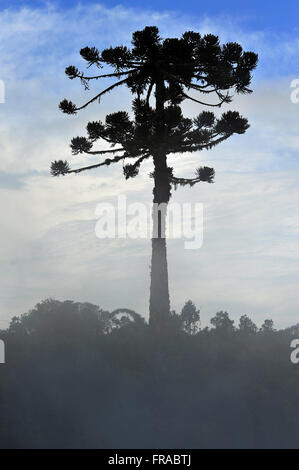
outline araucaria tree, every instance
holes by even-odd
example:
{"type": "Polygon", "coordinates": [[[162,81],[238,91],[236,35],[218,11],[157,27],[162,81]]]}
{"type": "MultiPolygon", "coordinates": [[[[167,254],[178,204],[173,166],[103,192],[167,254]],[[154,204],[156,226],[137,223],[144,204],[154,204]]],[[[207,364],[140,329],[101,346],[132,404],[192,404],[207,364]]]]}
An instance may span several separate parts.
{"type": "MultiPolygon", "coordinates": [[[[100,52],[94,47],[85,47],[79,52],[90,67],[112,66],[112,72],[89,76],[72,66],[66,67],[66,74],[71,79],[79,79],[87,90],[91,81],[109,77],[115,81],[80,107],[65,99],[58,105],[65,114],[74,114],[102,98],[105,94],[122,85],[127,85],[133,96],[132,117],[124,110],[106,116],[105,122],[97,121],[87,123],[87,137],[74,137],[70,143],[73,155],[81,153],[103,157],[102,161],[72,170],[67,161],[54,161],[50,167],[53,176],[75,173],[119,162],[123,162],[123,172],[126,179],[136,177],[143,161],[152,158],[154,167],[152,175],[154,182],[153,196],[154,207],[161,203],[165,207],[170,199],[172,186],[183,185],[193,185],[199,182],[213,183],[214,169],[205,166],[196,169],[194,177],[189,179],[177,177],[167,162],[168,155],[189,153],[211,148],[235,134],[243,134],[249,126],[247,120],[234,111],[225,112],[218,118],[213,112],[204,110],[194,119],[184,118],[180,105],[185,100],[191,100],[202,106],[217,107],[230,102],[234,93],[250,93],[251,72],[257,65],[257,55],[252,52],[244,52],[241,46],[233,42],[221,45],[217,36],[209,34],[202,36],[198,32],[189,31],[184,33],[181,38],[162,39],[157,28],[152,26],[133,33],[131,49],[125,46],[111,47],[100,52]],[[111,145],[108,150],[94,150],[94,143],[101,139],[111,145]]],[[[166,211],[153,209],[153,226],[150,299],[150,326],[159,331],[168,319],[170,309],[165,231],[166,211]]]]}

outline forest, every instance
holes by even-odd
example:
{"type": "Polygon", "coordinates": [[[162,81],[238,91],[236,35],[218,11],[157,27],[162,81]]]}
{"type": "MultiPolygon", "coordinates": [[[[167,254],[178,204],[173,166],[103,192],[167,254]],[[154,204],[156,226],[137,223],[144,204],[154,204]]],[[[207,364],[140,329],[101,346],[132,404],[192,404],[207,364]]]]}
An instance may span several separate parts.
{"type": "Polygon", "coordinates": [[[299,421],[298,401],[299,367],[290,361],[290,342],[299,335],[299,325],[277,331],[269,318],[258,328],[247,315],[242,315],[237,326],[227,312],[219,311],[211,319],[211,327],[201,327],[199,311],[191,301],[186,302],[180,313],[172,311],[167,327],[155,336],[144,318],[132,310],[121,308],[112,312],[105,311],[92,304],[48,299],[39,303],[30,311],[12,320],[8,329],[2,330],[0,336],[6,344],[6,364],[0,365],[0,448],[158,448],[236,448],[294,448],[298,445],[299,421]]]}

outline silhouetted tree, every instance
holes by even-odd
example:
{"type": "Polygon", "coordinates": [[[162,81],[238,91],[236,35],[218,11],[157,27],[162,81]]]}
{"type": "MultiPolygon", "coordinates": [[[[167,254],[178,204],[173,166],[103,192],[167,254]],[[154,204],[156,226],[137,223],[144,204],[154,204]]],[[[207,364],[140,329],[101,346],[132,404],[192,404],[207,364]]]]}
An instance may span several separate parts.
{"type": "Polygon", "coordinates": [[[244,333],[250,334],[251,333],[256,333],[258,329],[254,322],[246,315],[242,315],[240,318],[239,323],[239,330],[244,333]]]}
{"type": "Polygon", "coordinates": [[[274,323],[272,319],[266,319],[262,325],[260,331],[264,333],[270,333],[275,331],[274,327],[274,323]]]}
{"type": "Polygon", "coordinates": [[[20,336],[30,336],[36,334],[46,337],[50,337],[54,334],[66,337],[76,336],[84,334],[94,335],[100,332],[104,333],[107,321],[107,316],[109,313],[90,303],[82,303],[70,301],[61,302],[53,299],[46,299],[38,304],[28,312],[18,317],[13,317],[9,328],[10,332],[20,336]]]}
{"type": "Polygon", "coordinates": [[[125,83],[135,97],[133,104],[134,120],[130,119],[127,112],[121,111],[107,115],[104,124],[100,121],[87,123],[87,137],[74,137],[71,142],[71,148],[74,155],[81,153],[103,156],[114,153],[115,156],[94,164],[75,169],[71,169],[67,161],[54,161],[51,166],[51,171],[54,176],[80,172],[118,162],[123,162],[123,171],[126,179],[135,177],[138,173],[141,163],[148,158],[153,158],[154,199],[151,274],[150,301],[150,325],[159,330],[169,318],[170,307],[165,232],[166,208],[171,196],[171,187],[179,185],[193,185],[198,182],[213,182],[214,168],[201,167],[196,170],[194,178],[180,178],[174,175],[173,168],[167,165],[167,155],[189,153],[211,148],[235,134],[243,134],[249,126],[247,120],[234,111],[228,111],[217,118],[212,112],[203,111],[194,119],[184,118],[180,106],[183,100],[188,99],[204,106],[219,107],[224,103],[231,103],[232,93],[250,93],[251,73],[257,63],[257,54],[250,52],[244,52],[239,44],[231,42],[221,46],[217,36],[210,34],[202,36],[198,32],[189,31],[184,33],[181,38],[167,38],[162,40],[156,27],[152,26],[133,33],[132,48],[124,46],[111,47],[100,52],[94,47],[85,47],[79,53],[87,62],[89,67],[93,65],[101,69],[104,64],[112,67],[114,72],[91,76],[86,75],[74,66],[66,67],[66,73],[70,79],[79,78],[87,90],[91,81],[106,77],[116,78],[117,81],[82,105],[78,106],[65,99],[60,103],[60,109],[67,114],[75,114],[117,87],[125,83]],[[100,138],[112,145],[108,150],[94,150],[93,145],[100,138]],[[207,102],[189,95],[189,91],[195,91],[207,97],[216,96],[217,102],[210,98],[207,102]],[[155,104],[150,101],[154,90],[155,104]],[[134,162],[124,164],[125,160],[134,162]]]}
{"type": "Polygon", "coordinates": [[[109,333],[115,329],[123,328],[130,326],[134,323],[134,327],[145,327],[145,322],[143,317],[134,311],[126,308],[119,308],[110,313],[111,312],[107,312],[106,319],[105,333],[109,333]]]}
{"type": "Polygon", "coordinates": [[[66,301],[62,302],[54,299],[46,299],[36,305],[33,309],[19,317],[13,317],[10,324],[9,331],[12,333],[23,334],[29,336],[37,333],[40,335],[44,334],[50,336],[55,329],[55,334],[70,335],[68,336],[89,333],[93,335],[96,333],[105,334],[111,333],[115,329],[122,328],[132,324],[144,326],[145,322],[143,317],[134,311],[126,308],[120,308],[111,312],[101,309],[97,306],[87,302],[83,303],[70,301],[66,301]]]}
{"type": "Polygon", "coordinates": [[[183,307],[181,312],[181,316],[183,328],[188,334],[192,335],[196,334],[199,330],[200,326],[200,310],[197,310],[195,305],[194,304],[191,300],[188,300],[183,307]]]}
{"type": "Polygon", "coordinates": [[[234,329],[234,321],[229,318],[229,314],[228,313],[223,311],[220,311],[216,313],[215,317],[214,317],[210,320],[211,324],[216,328],[214,329],[220,330],[224,332],[232,332],[234,329]]]}

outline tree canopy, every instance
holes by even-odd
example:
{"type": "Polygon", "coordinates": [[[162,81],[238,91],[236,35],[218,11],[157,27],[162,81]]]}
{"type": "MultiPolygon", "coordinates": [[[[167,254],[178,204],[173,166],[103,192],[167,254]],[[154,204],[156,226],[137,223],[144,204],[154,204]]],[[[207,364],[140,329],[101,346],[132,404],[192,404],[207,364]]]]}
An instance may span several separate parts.
{"type": "MultiPolygon", "coordinates": [[[[203,106],[218,107],[225,103],[230,103],[234,93],[250,93],[251,74],[257,63],[257,54],[243,50],[239,44],[232,42],[221,45],[217,36],[210,34],[202,35],[198,32],[188,31],[179,38],[161,38],[157,26],[147,26],[141,31],[133,32],[131,49],[126,46],[109,47],[101,52],[95,47],[84,47],[80,52],[81,56],[87,63],[88,68],[93,66],[99,69],[108,66],[114,70],[109,73],[87,75],[74,66],[66,67],[66,74],[71,80],[79,78],[85,89],[89,89],[91,81],[107,78],[117,79],[114,83],[80,106],[66,99],[60,102],[60,109],[67,114],[75,114],[117,87],[125,84],[135,97],[133,104],[134,119],[131,119],[127,111],[120,111],[107,115],[105,121],[92,121],[87,124],[87,137],[78,136],[72,139],[71,148],[74,155],[81,153],[104,156],[110,153],[116,155],[94,164],[71,170],[68,161],[56,160],[51,164],[51,172],[53,176],[75,173],[122,161],[125,179],[135,177],[138,173],[142,162],[155,154],[158,147],[163,149],[164,155],[198,151],[212,148],[235,133],[243,134],[249,126],[248,121],[235,111],[228,111],[217,117],[211,111],[203,111],[193,119],[185,118],[179,105],[186,99],[194,101],[203,106]],[[161,79],[165,84],[161,98],[166,107],[162,109],[154,109],[151,105],[151,96],[161,79]],[[94,142],[102,140],[110,144],[112,148],[105,150],[93,150],[94,142]],[[163,122],[163,137],[157,140],[157,122],[161,124],[161,118],[163,122]],[[211,102],[213,96],[216,96],[216,101],[211,102]],[[203,97],[193,96],[190,92],[203,97]],[[135,159],[132,164],[129,159],[135,159]]],[[[200,181],[213,182],[214,169],[207,167],[198,167],[193,178],[178,178],[173,175],[173,169],[169,167],[169,179],[172,184],[192,185],[200,181]]]]}

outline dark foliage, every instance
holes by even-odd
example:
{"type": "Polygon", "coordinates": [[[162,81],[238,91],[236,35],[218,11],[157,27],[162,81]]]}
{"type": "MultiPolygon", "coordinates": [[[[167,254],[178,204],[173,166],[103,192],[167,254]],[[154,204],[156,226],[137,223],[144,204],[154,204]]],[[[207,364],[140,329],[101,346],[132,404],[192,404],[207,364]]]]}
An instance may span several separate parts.
{"type": "Polygon", "coordinates": [[[273,323],[266,322],[259,332],[247,315],[240,318],[240,327],[236,328],[226,312],[218,312],[211,321],[213,328],[198,330],[199,312],[191,301],[187,302],[180,315],[172,312],[171,320],[160,341],[152,334],[141,316],[128,309],[119,309],[113,312],[104,311],[91,304],[49,300],[40,303],[31,312],[12,320],[9,329],[0,333],[6,344],[7,364],[0,367],[0,411],[1,415],[0,448],[293,448],[298,448],[299,417],[298,407],[299,368],[290,362],[290,342],[294,335],[298,335],[298,326],[282,331],[274,331],[273,323]],[[197,323],[197,333],[191,328],[186,334],[186,325],[197,323]]]}
{"type": "Polygon", "coordinates": [[[67,161],[61,161],[63,160],[57,161],[55,160],[51,165],[51,174],[54,176],[63,175],[69,172],[70,167],[67,161]]]}
{"type": "MultiPolygon", "coordinates": [[[[104,154],[105,151],[91,151],[94,143],[101,139],[113,145],[118,144],[122,146],[114,152],[123,152],[114,162],[128,158],[134,158],[136,162],[124,164],[124,174],[126,179],[137,176],[142,161],[150,157],[157,158],[157,153],[163,160],[169,153],[178,153],[193,152],[211,148],[236,133],[243,134],[249,126],[247,120],[235,112],[230,111],[223,114],[218,120],[212,112],[203,111],[193,120],[183,117],[180,104],[183,100],[188,99],[205,106],[219,107],[225,103],[230,103],[234,93],[250,93],[251,74],[257,63],[257,55],[252,52],[245,52],[239,44],[235,43],[220,44],[218,37],[210,34],[204,35],[191,31],[186,32],[179,38],[161,38],[157,27],[149,26],[132,34],[132,49],[125,46],[110,47],[100,52],[96,47],[86,47],[80,50],[81,57],[87,62],[87,67],[95,66],[99,68],[110,67],[110,72],[99,75],[86,75],[73,65],[67,67],[64,72],[72,80],[78,78],[87,90],[91,81],[109,77],[117,80],[80,107],[65,98],[58,107],[66,114],[75,114],[118,86],[126,85],[135,97],[133,104],[134,118],[130,120],[128,114],[123,110],[107,116],[105,124],[101,122],[89,122],[87,126],[88,137],[76,137],[71,141],[72,154],[85,153],[104,154]],[[190,91],[203,96],[215,96],[217,101],[213,103],[202,101],[188,94],[190,91]],[[150,99],[153,94],[156,100],[156,107],[150,106],[150,99]]],[[[169,183],[175,185],[193,185],[198,182],[213,182],[214,170],[205,167],[205,171],[197,171],[195,179],[175,178],[170,170],[168,174],[169,183]]],[[[68,169],[67,173],[78,172],[98,167],[96,164],[76,170],[68,169]]],[[[63,166],[60,174],[57,164],[57,170],[51,174],[57,176],[66,172],[63,166]]]]}

